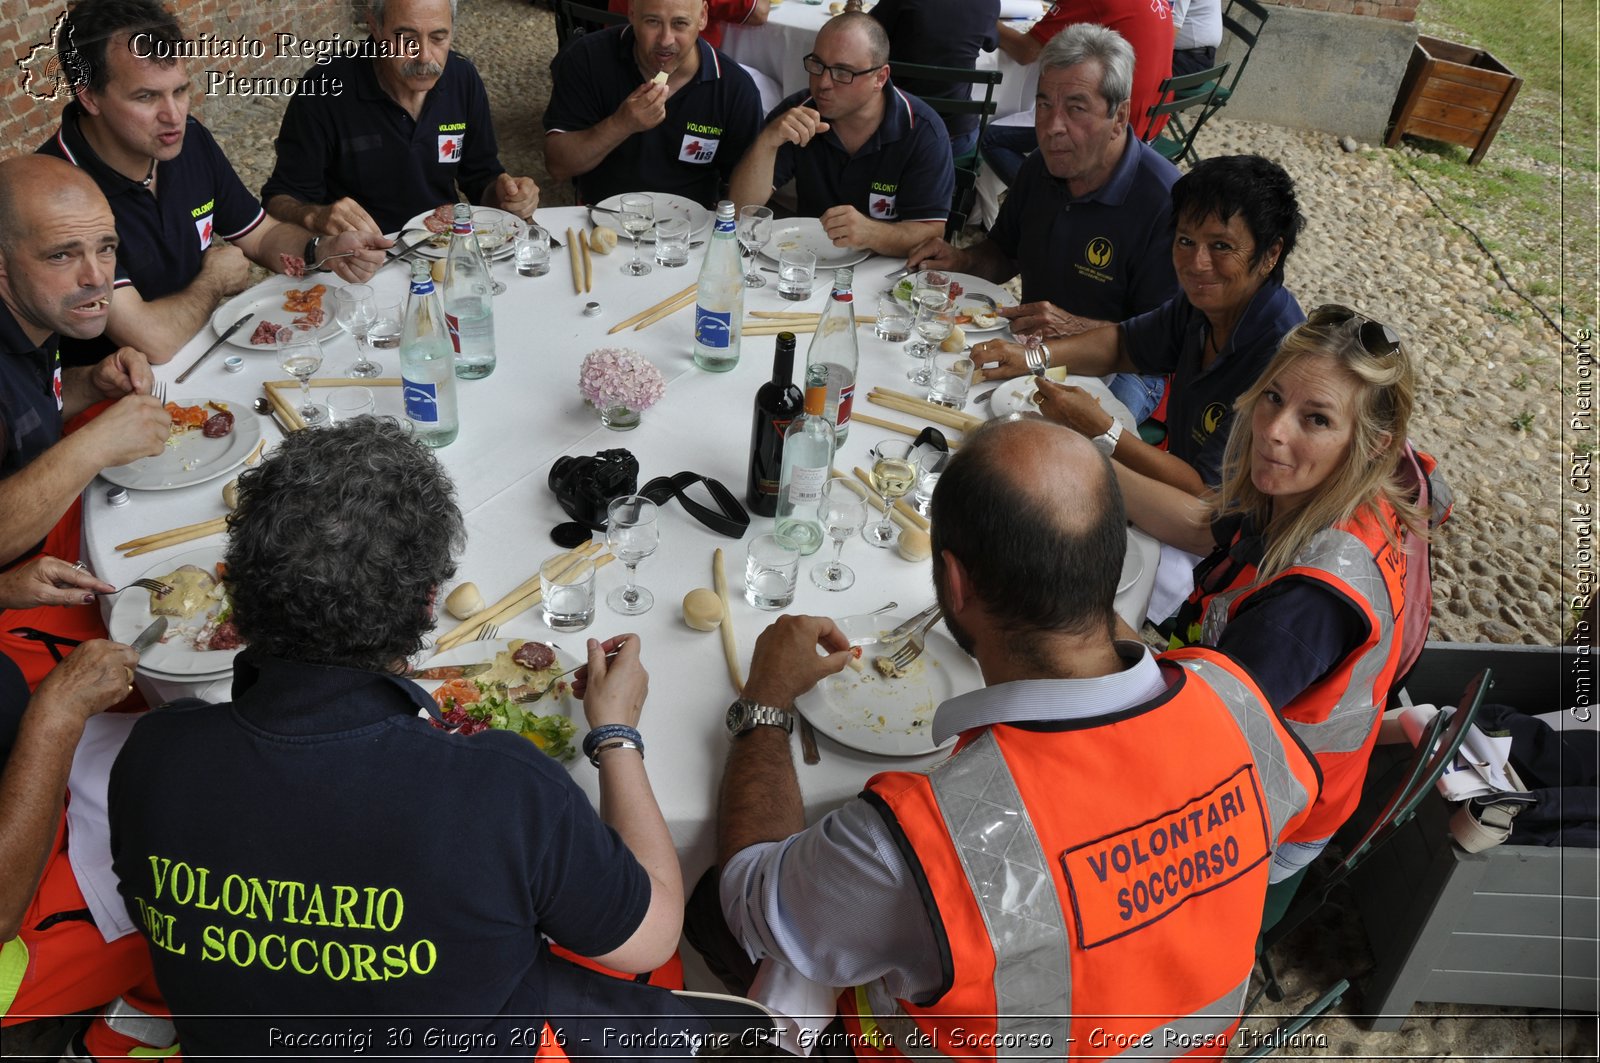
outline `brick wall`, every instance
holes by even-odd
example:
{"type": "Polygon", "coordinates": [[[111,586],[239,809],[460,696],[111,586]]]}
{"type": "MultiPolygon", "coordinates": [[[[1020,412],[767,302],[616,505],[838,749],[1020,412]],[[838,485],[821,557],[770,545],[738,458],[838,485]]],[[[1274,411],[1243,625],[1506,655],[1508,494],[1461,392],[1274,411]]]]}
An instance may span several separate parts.
{"type": "MultiPolygon", "coordinates": [[[[238,90],[239,83],[216,82],[216,92],[208,94],[207,70],[232,74],[239,78],[297,78],[312,66],[313,59],[297,54],[281,54],[276,33],[291,33],[302,42],[332,39],[336,33],[345,38],[364,39],[366,30],[353,24],[353,6],[360,0],[325,0],[285,3],[280,0],[167,0],[167,7],[176,15],[187,39],[199,40],[203,34],[220,39],[259,41],[264,54],[261,58],[193,58],[186,62],[194,80],[192,114],[212,124],[248,100],[238,90]]],[[[55,129],[66,96],[40,101],[23,89],[23,64],[35,46],[49,41],[52,28],[66,6],[59,0],[48,4],[27,0],[0,0],[0,115],[0,158],[31,151],[55,129]]],[[[37,77],[28,87],[38,93],[40,82],[37,77]]]]}
{"type": "Polygon", "coordinates": [[[1306,10],[1374,17],[1413,23],[1420,0],[1270,0],[1277,6],[1301,8],[1306,10]]]}

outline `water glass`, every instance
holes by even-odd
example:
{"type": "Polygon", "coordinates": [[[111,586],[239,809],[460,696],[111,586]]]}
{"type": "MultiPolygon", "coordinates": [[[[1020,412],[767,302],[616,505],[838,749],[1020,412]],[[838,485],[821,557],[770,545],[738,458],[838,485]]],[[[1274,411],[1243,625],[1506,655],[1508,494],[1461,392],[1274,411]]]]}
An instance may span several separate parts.
{"type": "Polygon", "coordinates": [[[306,426],[314,427],[328,424],[328,411],[325,407],[312,401],[310,379],[323,365],[323,352],[315,333],[291,328],[279,328],[277,335],[277,352],[281,368],[299,381],[301,386],[301,403],[296,411],[306,426]]]}
{"type": "Polygon", "coordinates": [[[966,404],[969,389],[975,378],[977,363],[970,349],[952,353],[936,349],[931,358],[931,373],[927,398],[929,402],[952,409],[961,410],[966,404]]]}
{"type": "Polygon", "coordinates": [[[842,591],[854,585],[856,573],[840,561],[844,542],[856,533],[866,519],[866,489],[853,478],[833,477],[824,484],[818,511],[819,518],[828,535],[834,541],[835,551],[832,560],[817,564],[810,572],[814,584],[827,591],[842,591]]]}
{"type": "Polygon", "coordinates": [[[953,333],[956,313],[953,300],[934,289],[920,289],[913,294],[916,308],[914,326],[918,339],[907,345],[906,352],[919,360],[918,366],[907,372],[907,378],[914,384],[925,386],[931,384],[932,374],[931,359],[941,343],[953,333]]]}
{"type": "Polygon", "coordinates": [[[594,619],[596,600],[595,564],[592,560],[585,558],[574,559],[567,552],[547,558],[539,569],[544,622],[554,631],[571,632],[586,629],[594,619]]]}
{"type": "Polygon", "coordinates": [[[952,455],[947,451],[941,451],[929,446],[921,447],[915,461],[917,472],[917,479],[912,498],[912,506],[918,514],[925,517],[929,515],[933,493],[939,479],[952,455]]]}
{"type": "Polygon", "coordinates": [[[767,281],[757,269],[754,257],[769,239],[774,215],[771,209],[761,205],[749,204],[740,208],[737,223],[736,234],[746,257],[751,259],[751,265],[743,280],[746,288],[766,287],[767,281]]]}
{"type": "Polygon", "coordinates": [[[364,415],[371,415],[375,413],[375,396],[369,388],[361,386],[348,386],[332,389],[327,402],[330,421],[336,424],[345,422],[364,415]]]}
{"type": "Polygon", "coordinates": [[[745,599],[752,607],[772,611],[788,607],[794,600],[800,557],[800,548],[794,540],[784,535],[768,533],[754,537],[748,546],[745,574],[745,599]]]}
{"type": "Polygon", "coordinates": [[[349,284],[334,291],[335,318],[338,324],[357,341],[359,355],[357,361],[347,368],[346,375],[355,378],[372,378],[381,374],[382,368],[368,356],[368,332],[376,316],[376,306],[373,288],[364,284],[349,284]]]}
{"type": "MultiPolygon", "coordinates": [[[[475,236],[486,265],[507,250],[517,234],[512,222],[499,208],[479,207],[472,211],[475,236]]],[[[505,284],[494,276],[490,271],[491,295],[501,295],[506,289],[505,284]]]]}
{"type": "Polygon", "coordinates": [[[781,252],[779,258],[779,293],[782,298],[792,301],[802,301],[810,298],[813,291],[814,276],[817,258],[815,254],[803,248],[789,248],[781,252]]]}
{"type": "Polygon", "coordinates": [[[655,260],[657,264],[671,268],[686,266],[689,258],[690,221],[682,212],[674,211],[667,215],[658,214],[655,226],[655,260]]]}
{"type": "Polygon", "coordinates": [[[374,318],[367,331],[366,337],[368,346],[374,350],[394,350],[399,347],[403,324],[402,310],[400,302],[395,300],[385,300],[380,297],[375,300],[374,318]]]}
{"type": "Polygon", "coordinates": [[[517,238],[514,251],[516,270],[519,276],[535,277],[547,274],[550,268],[549,234],[538,225],[530,225],[527,234],[517,238]]]}
{"type": "Polygon", "coordinates": [[[874,326],[874,334],[881,340],[896,343],[903,343],[909,339],[913,316],[911,308],[904,304],[891,292],[883,292],[878,297],[876,307],[876,320],[874,326]]]}

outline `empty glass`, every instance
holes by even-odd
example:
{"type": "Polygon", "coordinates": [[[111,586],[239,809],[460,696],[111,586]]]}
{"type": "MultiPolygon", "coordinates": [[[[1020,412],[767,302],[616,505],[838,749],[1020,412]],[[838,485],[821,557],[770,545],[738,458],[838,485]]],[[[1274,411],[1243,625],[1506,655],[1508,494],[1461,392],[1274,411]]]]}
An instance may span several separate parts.
{"type": "Polygon", "coordinates": [[[889,515],[895,502],[911,491],[917,476],[912,454],[914,445],[911,441],[902,439],[886,439],[879,442],[871,451],[872,464],[870,470],[871,483],[884,503],[884,511],[878,520],[865,524],[862,529],[862,538],[873,546],[886,548],[894,544],[899,529],[889,515]]]}
{"type": "Polygon", "coordinates": [[[621,270],[625,275],[640,276],[650,273],[653,267],[639,259],[639,245],[642,235],[654,227],[654,198],[644,194],[625,194],[620,197],[618,220],[624,230],[632,237],[634,254],[631,262],[623,264],[621,270]]]}
{"type": "Polygon", "coordinates": [[[514,251],[517,274],[526,277],[535,277],[547,274],[550,267],[549,234],[538,225],[530,225],[527,234],[517,239],[514,251]]]}
{"type": "Polygon", "coordinates": [[[917,470],[917,479],[912,498],[912,506],[919,515],[928,516],[931,508],[931,501],[935,487],[951,456],[948,451],[941,451],[929,446],[920,447],[915,459],[917,470]]]}
{"type": "Polygon", "coordinates": [[[296,411],[306,426],[320,426],[328,423],[328,411],[324,406],[314,403],[311,398],[310,379],[322,367],[323,355],[319,341],[313,332],[281,327],[277,334],[277,351],[282,369],[301,383],[301,403],[296,411]]]}
{"type": "Polygon", "coordinates": [[[348,386],[332,389],[329,395],[327,405],[331,423],[342,423],[364,415],[371,415],[375,413],[375,398],[370,388],[358,386],[348,386]]]}
{"type": "Polygon", "coordinates": [[[374,378],[382,372],[381,366],[369,358],[367,351],[367,333],[376,317],[376,305],[372,288],[364,284],[350,284],[338,289],[334,293],[336,322],[356,339],[359,355],[357,361],[347,368],[346,375],[355,378],[374,378]]]}
{"type": "Polygon", "coordinates": [[[791,301],[804,301],[812,295],[816,262],[816,254],[802,248],[788,248],[780,253],[778,265],[779,279],[778,289],[781,297],[791,301]]]}
{"type": "Polygon", "coordinates": [[[758,288],[766,286],[767,282],[756,267],[755,255],[766,243],[770,236],[774,211],[767,207],[753,204],[742,207],[739,212],[736,233],[745,256],[751,260],[749,269],[743,277],[745,288],[758,288]]]}
{"type": "Polygon", "coordinates": [[[892,291],[880,293],[877,300],[874,333],[878,338],[887,342],[902,343],[909,339],[913,318],[913,310],[897,298],[892,291]]]}
{"type": "Polygon", "coordinates": [[[657,264],[670,268],[682,267],[688,263],[689,251],[690,222],[686,213],[679,209],[675,209],[665,216],[658,215],[655,225],[655,260],[657,264]]]}
{"type": "Polygon", "coordinates": [[[865,488],[852,478],[832,477],[823,485],[819,507],[819,519],[835,546],[834,559],[816,565],[810,570],[813,584],[827,591],[842,591],[853,585],[856,577],[854,571],[840,562],[844,541],[855,534],[865,520],[867,505],[865,488]]]}
{"type": "Polygon", "coordinates": [[[747,549],[747,560],[745,572],[745,599],[752,607],[771,611],[788,607],[794,600],[800,557],[800,548],[794,540],[785,535],[768,533],[753,537],[747,549]]]}
{"type": "Polygon", "coordinates": [[[624,563],[627,575],[625,586],[613,589],[607,596],[607,604],[615,611],[624,615],[637,615],[648,611],[653,604],[653,594],[635,583],[635,570],[640,561],[656,552],[659,543],[656,504],[643,496],[629,495],[614,499],[608,507],[607,542],[615,556],[624,563]]]}
{"type": "Polygon", "coordinates": [[[552,630],[569,632],[586,629],[594,618],[596,598],[594,562],[587,558],[574,559],[567,552],[545,559],[539,570],[542,595],[543,620],[552,630]]]}
{"type": "Polygon", "coordinates": [[[976,362],[970,349],[957,352],[935,351],[930,359],[931,373],[927,398],[929,402],[952,409],[960,410],[966,405],[968,392],[976,373],[976,362]]]}

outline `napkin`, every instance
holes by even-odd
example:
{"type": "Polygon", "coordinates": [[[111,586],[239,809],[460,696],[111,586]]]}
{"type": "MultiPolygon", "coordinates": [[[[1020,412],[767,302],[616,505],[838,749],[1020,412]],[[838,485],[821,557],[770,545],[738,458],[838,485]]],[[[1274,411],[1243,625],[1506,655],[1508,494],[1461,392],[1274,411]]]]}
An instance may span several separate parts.
{"type": "Polygon", "coordinates": [[[1146,615],[1151,622],[1158,625],[1170,617],[1189,596],[1194,586],[1193,569],[1204,558],[1163,543],[1160,548],[1160,555],[1154,587],[1146,615]]]}
{"type": "Polygon", "coordinates": [[[67,806],[68,854],[70,866],[96,925],[108,943],[137,930],[118,891],[110,849],[107,793],[110,769],[134,724],[142,717],[142,713],[102,713],[87,719],[73,759],[68,782],[70,800],[67,806]]]}
{"type": "Polygon", "coordinates": [[[768,957],[762,961],[749,992],[750,998],[775,1012],[779,1026],[779,1045],[791,1054],[808,1057],[817,1045],[817,1035],[834,1019],[836,1012],[837,989],[812,982],[787,965],[768,957]]]}

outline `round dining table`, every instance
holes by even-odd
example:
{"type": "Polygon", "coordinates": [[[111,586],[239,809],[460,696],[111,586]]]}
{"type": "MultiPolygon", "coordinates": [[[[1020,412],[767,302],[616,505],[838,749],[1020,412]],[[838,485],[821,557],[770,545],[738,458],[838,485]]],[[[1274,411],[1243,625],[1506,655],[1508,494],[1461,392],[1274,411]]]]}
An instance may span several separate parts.
{"type": "MultiPolygon", "coordinates": [[[[560,551],[549,534],[567,518],[546,481],[556,460],[623,446],[638,458],[640,481],[688,470],[719,480],[743,500],[755,390],[772,375],[773,336],[745,337],[737,368],[724,374],[701,371],[691,362],[693,305],[643,329],[607,333],[612,326],[694,283],[705,247],[692,248],[688,266],[624,276],[627,244],[609,255],[593,255],[591,291],[577,291],[568,247],[553,250],[548,275],[520,277],[508,259],[491,265],[506,290],[493,299],[498,366],[487,379],[458,382],[461,428],[457,440],[435,452],[454,479],[468,534],[454,582],[473,581],[491,603],[536,574],[542,560],[560,551]],[[601,347],[629,347],[653,361],[667,380],[664,398],[628,433],[608,429],[578,390],[579,365],[586,354],[601,347]]],[[[655,606],[642,616],[624,617],[607,608],[604,595],[625,578],[621,563],[599,569],[596,617],[586,632],[555,634],[535,607],[501,626],[500,637],[546,640],[581,659],[585,638],[637,632],[652,682],[641,725],[652,782],[690,882],[713,861],[717,793],[727,741],[723,714],[735,695],[718,635],[692,629],[683,620],[679,603],[692,588],[711,587],[713,551],[723,549],[741,671],[760,632],[776,615],[746,605],[741,593],[747,539],[772,527],[770,518],[753,517],[744,541],[713,533],[672,500],[659,509],[660,549],[638,567],[638,582],[654,592],[655,606]]],[[[229,473],[187,487],[129,491],[122,505],[111,504],[109,484],[97,478],[85,493],[85,558],[99,575],[120,588],[200,548],[223,549],[222,533],[131,558],[114,548],[123,541],[224,515],[229,473]]],[[[803,559],[792,611],[845,618],[895,602],[904,618],[933,602],[930,562],[911,562],[855,537],[843,546],[843,560],[859,574],[853,587],[833,594],[814,586],[807,572],[830,548],[803,559]]],[[[241,418],[258,419],[268,460],[283,433],[272,418],[250,409],[266,382],[287,379],[270,349],[254,349],[223,344],[181,385],[174,380],[217,336],[209,325],[154,375],[176,402],[227,401],[241,418]],[[228,371],[226,355],[242,357],[243,370],[228,371]]],[[[869,775],[888,768],[924,769],[945,755],[883,756],[842,745],[819,727],[820,763],[797,765],[809,817],[816,817],[857,793],[869,775]]],[[[920,429],[921,421],[871,405],[867,393],[875,386],[913,392],[905,377],[914,360],[862,325],[856,410],[920,429]]],[[[1118,612],[1137,628],[1151,594],[1158,550],[1153,540],[1129,529],[1141,576],[1118,596],[1118,612]]],[[[189,680],[140,674],[139,683],[151,705],[182,696],[228,701],[230,679],[189,680]]],[[[775,282],[746,292],[745,311],[821,311],[828,297],[828,271],[820,271],[814,294],[805,303],[782,300],[775,282]]],[[[855,267],[856,306],[867,315],[901,261],[870,256],[855,267]]],[[[836,468],[868,467],[870,447],[896,433],[856,422],[837,452],[836,468]]],[[[535,219],[565,245],[591,220],[584,209],[542,208],[535,219]]],[[[356,340],[340,332],[327,340],[320,378],[339,377],[357,357],[356,340]]],[[[410,271],[392,260],[370,282],[380,298],[404,298],[410,271]]],[[[598,801],[597,772],[581,756],[570,765],[573,778],[598,801]]],[[[402,415],[399,388],[375,387],[377,414],[402,415]]],[[[398,351],[374,351],[386,378],[399,377],[398,351]]],[[[810,335],[801,333],[794,375],[801,380],[810,335]]],[[[307,285],[272,276],[261,289],[307,285]]],[[[569,706],[582,737],[582,706],[569,706]]],[[[334,287],[343,282],[324,273],[316,281],[334,287]]],[[[455,624],[441,616],[436,634],[455,624]]]]}

